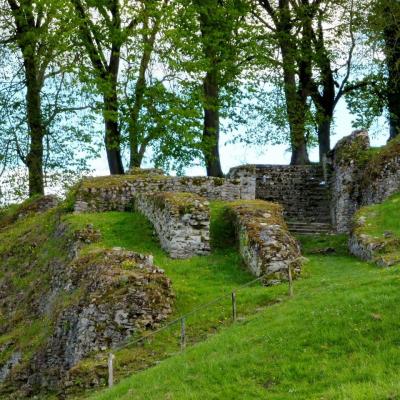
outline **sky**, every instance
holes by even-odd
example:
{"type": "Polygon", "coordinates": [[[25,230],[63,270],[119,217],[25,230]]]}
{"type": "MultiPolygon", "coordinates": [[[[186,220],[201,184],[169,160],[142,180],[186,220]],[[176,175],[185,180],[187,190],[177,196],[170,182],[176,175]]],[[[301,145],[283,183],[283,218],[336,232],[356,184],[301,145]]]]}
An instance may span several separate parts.
{"type": "MultiPolygon", "coordinates": [[[[223,135],[221,137],[220,153],[222,168],[224,173],[228,173],[230,168],[240,165],[247,164],[289,164],[291,155],[287,145],[246,146],[244,143],[229,144],[225,145],[229,138],[223,135]]],[[[342,137],[349,135],[354,129],[352,126],[352,118],[346,107],[345,101],[340,101],[336,110],[334,128],[334,133],[331,137],[332,148],[342,137]]],[[[384,121],[381,120],[376,124],[380,124],[372,130],[382,134],[370,133],[371,146],[381,146],[385,144],[388,137],[388,132],[384,125],[384,121]]],[[[100,176],[109,174],[105,154],[100,158],[93,161],[92,166],[95,175],[100,176]]],[[[206,174],[205,168],[200,166],[186,168],[185,174],[188,176],[202,176],[206,174]]],[[[316,147],[310,150],[310,157],[311,161],[318,162],[318,148],[316,147]]],[[[144,163],[143,167],[152,167],[152,164],[144,163]]]]}

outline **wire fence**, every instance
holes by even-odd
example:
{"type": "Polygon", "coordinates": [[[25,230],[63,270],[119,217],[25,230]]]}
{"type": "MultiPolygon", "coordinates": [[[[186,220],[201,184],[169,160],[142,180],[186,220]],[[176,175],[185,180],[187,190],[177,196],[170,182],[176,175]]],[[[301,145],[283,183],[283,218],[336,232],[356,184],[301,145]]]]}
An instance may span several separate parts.
{"type": "MultiPolygon", "coordinates": [[[[131,347],[147,341],[161,333],[177,326],[180,327],[179,338],[179,343],[177,343],[182,351],[187,347],[187,322],[188,318],[197,314],[202,311],[206,310],[215,305],[225,300],[230,300],[231,316],[232,322],[236,322],[238,318],[237,315],[237,297],[238,293],[246,288],[255,284],[255,283],[264,281],[267,275],[263,275],[242,285],[227,293],[217,297],[210,301],[199,306],[171,321],[159,328],[147,334],[133,340],[128,340],[113,348],[114,352],[131,347]]],[[[114,354],[111,351],[108,358],[108,386],[112,387],[114,383],[114,362],[116,358],[114,354]]],[[[293,284],[291,270],[289,266],[288,271],[288,282],[289,286],[288,291],[288,296],[293,296],[293,284]]]]}

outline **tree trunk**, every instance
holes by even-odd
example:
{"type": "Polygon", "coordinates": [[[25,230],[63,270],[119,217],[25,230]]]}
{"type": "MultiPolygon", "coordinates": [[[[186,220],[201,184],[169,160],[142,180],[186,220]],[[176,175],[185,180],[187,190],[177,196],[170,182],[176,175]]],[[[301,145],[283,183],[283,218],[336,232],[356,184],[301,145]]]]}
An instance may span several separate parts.
{"type": "Polygon", "coordinates": [[[143,160],[143,156],[141,153],[138,149],[138,147],[132,148],[134,147],[131,147],[130,160],[130,167],[133,168],[140,168],[143,160]]]}
{"type": "Polygon", "coordinates": [[[109,168],[111,175],[124,174],[122,159],[120,148],[120,133],[118,119],[118,105],[116,91],[116,87],[111,96],[106,94],[103,96],[104,104],[103,116],[105,125],[105,144],[109,168]]]}
{"type": "Polygon", "coordinates": [[[386,24],[384,29],[385,49],[386,61],[388,72],[387,95],[390,129],[390,140],[396,137],[400,132],[400,68],[399,64],[400,56],[400,44],[398,39],[399,33],[398,22],[394,19],[394,15],[397,15],[397,10],[399,9],[399,5],[393,2],[393,11],[390,5],[384,9],[385,20],[386,24]]]}
{"type": "Polygon", "coordinates": [[[26,164],[28,168],[29,178],[29,196],[44,194],[44,188],[43,155],[44,155],[43,140],[45,133],[45,128],[43,124],[41,108],[41,85],[38,78],[37,69],[34,57],[25,57],[24,62],[27,91],[26,95],[27,109],[27,121],[29,129],[30,143],[30,147],[26,159],[26,164]]]}
{"type": "Polygon", "coordinates": [[[220,161],[219,148],[220,119],[219,110],[219,88],[217,75],[219,74],[215,70],[207,72],[203,85],[204,93],[204,125],[202,143],[204,157],[208,176],[223,177],[223,174],[220,161]]]}
{"type": "Polygon", "coordinates": [[[297,136],[293,135],[292,140],[292,148],[291,165],[305,165],[309,164],[309,160],[306,142],[305,138],[298,135],[297,136]]]}
{"type": "Polygon", "coordinates": [[[296,83],[295,74],[291,72],[288,68],[284,68],[285,70],[284,74],[285,88],[284,87],[290,133],[290,137],[292,150],[291,165],[301,165],[308,164],[309,160],[305,135],[305,117],[306,107],[305,100],[301,98],[301,96],[296,90],[296,83]]]}
{"type": "Polygon", "coordinates": [[[321,120],[318,123],[318,132],[319,154],[319,158],[321,164],[325,155],[329,152],[331,148],[330,141],[330,137],[332,117],[329,117],[325,115],[321,116],[321,120]]]}
{"type": "Polygon", "coordinates": [[[281,49],[284,79],[284,89],[290,134],[290,138],[292,151],[291,165],[303,165],[309,163],[305,133],[305,128],[307,105],[306,101],[307,99],[305,88],[300,87],[298,88],[296,80],[296,58],[298,51],[292,37],[292,24],[289,6],[289,2],[287,0],[280,2],[280,19],[277,28],[279,36],[279,44],[281,49]]]}

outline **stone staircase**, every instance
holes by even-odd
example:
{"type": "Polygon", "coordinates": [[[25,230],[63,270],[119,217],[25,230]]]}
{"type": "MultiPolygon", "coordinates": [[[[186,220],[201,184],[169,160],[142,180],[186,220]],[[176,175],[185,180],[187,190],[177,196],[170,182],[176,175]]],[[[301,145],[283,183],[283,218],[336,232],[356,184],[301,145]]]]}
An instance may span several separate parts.
{"type": "Polygon", "coordinates": [[[308,175],[303,181],[303,187],[300,193],[299,204],[299,212],[290,211],[286,213],[286,219],[290,231],[295,234],[328,234],[332,232],[330,205],[330,189],[329,182],[324,182],[324,176],[322,167],[315,167],[313,175],[308,175]]]}
{"type": "Polygon", "coordinates": [[[310,235],[319,234],[329,234],[333,232],[332,227],[330,223],[313,222],[297,221],[286,221],[290,232],[296,234],[310,235]]]}

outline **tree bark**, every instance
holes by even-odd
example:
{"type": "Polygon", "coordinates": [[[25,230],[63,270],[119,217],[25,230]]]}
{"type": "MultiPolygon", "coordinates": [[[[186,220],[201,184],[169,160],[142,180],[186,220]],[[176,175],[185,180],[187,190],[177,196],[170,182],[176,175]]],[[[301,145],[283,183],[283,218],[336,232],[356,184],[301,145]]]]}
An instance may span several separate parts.
{"type": "Polygon", "coordinates": [[[202,144],[203,152],[208,176],[223,177],[223,174],[220,161],[219,148],[220,123],[219,106],[219,94],[218,75],[217,71],[213,70],[207,72],[206,76],[203,83],[204,97],[204,122],[202,144]]]}
{"type": "Polygon", "coordinates": [[[124,174],[124,170],[122,160],[120,148],[120,134],[118,121],[115,119],[115,115],[118,111],[117,110],[117,106],[116,99],[112,96],[104,95],[104,104],[103,115],[105,127],[105,143],[106,151],[110,173],[111,175],[124,174]]]}
{"type": "Polygon", "coordinates": [[[384,32],[386,63],[388,71],[387,94],[388,109],[389,113],[390,133],[389,140],[393,139],[400,134],[400,68],[399,64],[400,56],[399,30],[400,23],[394,18],[400,12],[400,6],[394,1],[392,5],[387,5],[384,9],[385,25],[384,32]]]}
{"type": "Polygon", "coordinates": [[[309,162],[305,133],[305,129],[307,105],[307,96],[303,80],[303,76],[299,77],[300,82],[298,87],[296,80],[297,63],[296,58],[298,51],[292,37],[292,24],[288,0],[281,0],[279,18],[276,23],[280,48],[281,48],[284,80],[284,89],[290,134],[290,138],[292,150],[291,165],[301,165],[308,164],[309,162]]]}
{"type": "Polygon", "coordinates": [[[220,25],[221,21],[216,17],[218,8],[223,6],[222,2],[214,1],[197,0],[196,2],[199,12],[199,19],[202,36],[204,57],[209,63],[203,82],[203,111],[204,115],[203,124],[202,150],[208,176],[223,177],[220,159],[219,149],[220,129],[220,73],[221,63],[219,59],[222,50],[221,46],[225,45],[227,39],[226,35],[230,36],[231,32],[227,33],[220,25]],[[215,35],[218,30],[219,34],[215,35]]]}
{"type": "Polygon", "coordinates": [[[320,162],[322,162],[324,157],[328,154],[331,148],[330,139],[331,127],[332,117],[330,118],[325,115],[320,117],[323,118],[318,123],[318,132],[319,154],[319,158],[320,162]]]}
{"type": "Polygon", "coordinates": [[[37,74],[37,68],[34,56],[31,57],[25,57],[24,64],[27,89],[26,97],[27,107],[27,120],[29,129],[30,141],[30,147],[26,159],[26,164],[28,168],[29,180],[29,196],[38,195],[44,195],[44,188],[43,155],[44,155],[43,140],[45,133],[45,128],[43,124],[41,108],[41,86],[37,74]]]}
{"type": "Polygon", "coordinates": [[[14,18],[16,27],[16,40],[23,57],[26,89],[26,115],[30,141],[28,153],[23,160],[28,169],[29,189],[29,196],[40,195],[44,195],[44,172],[43,168],[44,150],[43,141],[46,130],[43,120],[41,106],[41,90],[43,84],[39,76],[39,69],[40,63],[38,55],[36,51],[38,31],[36,30],[40,27],[35,20],[32,10],[32,5],[30,2],[18,5],[14,0],[7,0],[14,18]]]}

